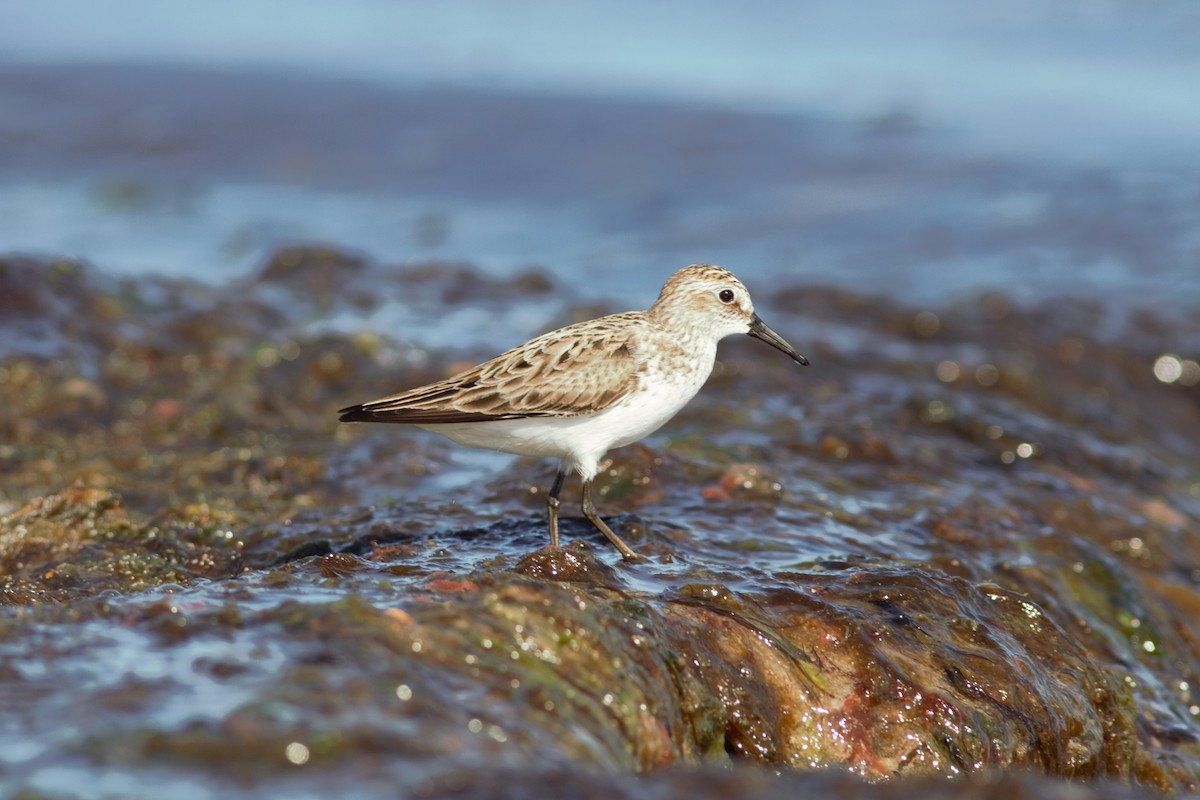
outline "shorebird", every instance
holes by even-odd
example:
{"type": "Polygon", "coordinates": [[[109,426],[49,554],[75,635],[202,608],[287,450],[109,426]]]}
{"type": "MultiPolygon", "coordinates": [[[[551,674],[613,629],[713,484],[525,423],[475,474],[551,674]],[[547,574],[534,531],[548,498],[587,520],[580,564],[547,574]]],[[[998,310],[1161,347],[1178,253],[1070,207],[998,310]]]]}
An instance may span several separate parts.
{"type": "Polygon", "coordinates": [[[639,557],[597,514],[592,499],[592,484],[606,451],[641,440],[667,422],[696,394],[712,372],[718,341],[732,334],[747,334],[770,344],[803,366],[809,362],[756,315],[748,290],[734,274],[714,265],[698,264],[682,268],[669,278],[649,310],[620,313],[574,324],[541,335],[471,369],[441,381],[340,410],[340,421],[404,423],[439,433],[464,446],[531,456],[559,458],[558,470],[546,501],[551,547],[559,546],[558,499],[566,476],[573,469],[582,479],[582,513],[628,560],[639,557]]]}

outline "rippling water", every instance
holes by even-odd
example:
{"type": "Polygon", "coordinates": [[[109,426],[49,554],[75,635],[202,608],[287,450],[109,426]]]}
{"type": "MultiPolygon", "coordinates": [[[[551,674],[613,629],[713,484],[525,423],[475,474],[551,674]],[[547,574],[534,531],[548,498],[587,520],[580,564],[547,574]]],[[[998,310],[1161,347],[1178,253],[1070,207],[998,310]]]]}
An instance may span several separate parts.
{"type": "MultiPolygon", "coordinates": [[[[1200,121],[1192,84],[1200,25],[1192,5],[1014,4],[993,11],[928,2],[873,12],[817,4],[504,6],[385,3],[111,7],[103,17],[66,2],[12,8],[0,37],[0,253],[0,291],[0,782],[0,786],[66,796],[354,794],[617,796],[912,792],[850,781],[975,776],[1016,768],[1040,777],[1113,780],[1095,796],[1194,788],[1200,778],[1200,539],[1200,365],[1200,202],[1194,153],[1200,121]],[[576,512],[578,486],[567,486],[563,550],[544,550],[549,463],[460,449],[425,432],[336,424],[334,408],[443,376],[549,328],[599,313],[648,306],[667,274],[691,261],[721,262],[745,278],[764,317],[814,363],[803,371],[760,343],[729,341],[704,392],[659,434],[612,454],[600,478],[600,511],[647,562],[622,564],[576,512]]],[[[1006,777],[998,784],[912,784],[923,792],[1057,795],[1062,784],[1006,777]]]]}

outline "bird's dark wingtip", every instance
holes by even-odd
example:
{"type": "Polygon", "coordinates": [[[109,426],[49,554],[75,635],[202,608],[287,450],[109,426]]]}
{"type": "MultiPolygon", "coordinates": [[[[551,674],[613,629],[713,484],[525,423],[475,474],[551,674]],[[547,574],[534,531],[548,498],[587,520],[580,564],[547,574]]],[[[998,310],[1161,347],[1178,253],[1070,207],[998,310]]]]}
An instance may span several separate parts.
{"type": "Polygon", "coordinates": [[[389,401],[377,401],[338,409],[339,422],[358,422],[420,424],[441,424],[494,421],[521,418],[531,416],[560,416],[557,414],[497,413],[462,411],[451,408],[425,408],[397,407],[389,401]]]}
{"type": "Polygon", "coordinates": [[[369,421],[371,418],[371,413],[366,410],[360,405],[342,408],[338,410],[339,422],[369,421]]]}

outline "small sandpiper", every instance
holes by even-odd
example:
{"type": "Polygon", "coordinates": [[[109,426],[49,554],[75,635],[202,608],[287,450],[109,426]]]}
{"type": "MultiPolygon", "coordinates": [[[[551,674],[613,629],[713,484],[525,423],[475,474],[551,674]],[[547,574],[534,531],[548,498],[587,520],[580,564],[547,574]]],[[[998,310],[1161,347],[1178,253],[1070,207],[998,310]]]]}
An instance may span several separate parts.
{"type": "Polygon", "coordinates": [[[570,469],[582,476],[582,513],[629,560],[639,556],[598,516],[590,492],[601,460],[608,450],[641,440],[673,417],[698,391],[712,372],[718,341],[731,334],[747,334],[767,342],[804,366],[809,361],[757,317],[747,289],[735,275],[717,266],[700,264],[683,267],[670,278],[649,310],[620,313],[574,324],[539,336],[480,365],[442,381],[339,410],[341,421],[408,423],[443,435],[462,445],[528,456],[555,457],[561,461],[547,500],[550,545],[557,548],[559,495],[570,469]]]}

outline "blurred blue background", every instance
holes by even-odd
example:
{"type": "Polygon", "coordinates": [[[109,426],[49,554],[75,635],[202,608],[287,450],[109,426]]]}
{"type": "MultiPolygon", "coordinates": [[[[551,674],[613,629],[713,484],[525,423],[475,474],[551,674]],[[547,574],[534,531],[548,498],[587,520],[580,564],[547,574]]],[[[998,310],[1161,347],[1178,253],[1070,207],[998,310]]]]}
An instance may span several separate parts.
{"type": "Polygon", "coordinates": [[[1190,308],[1200,288],[1200,4],[1082,1],[967,4],[929,0],[908,3],[630,2],[539,3],[225,0],[206,4],[5,0],[0,6],[0,251],[77,255],[116,275],[185,274],[216,281],[243,274],[284,242],[325,241],[398,264],[434,258],[467,261],[500,276],[534,265],[562,277],[588,276],[579,292],[626,296],[654,291],[674,268],[696,260],[723,263],[755,285],[792,279],[876,290],[919,300],[937,300],[997,287],[1024,299],[1069,294],[1190,308]]]}

